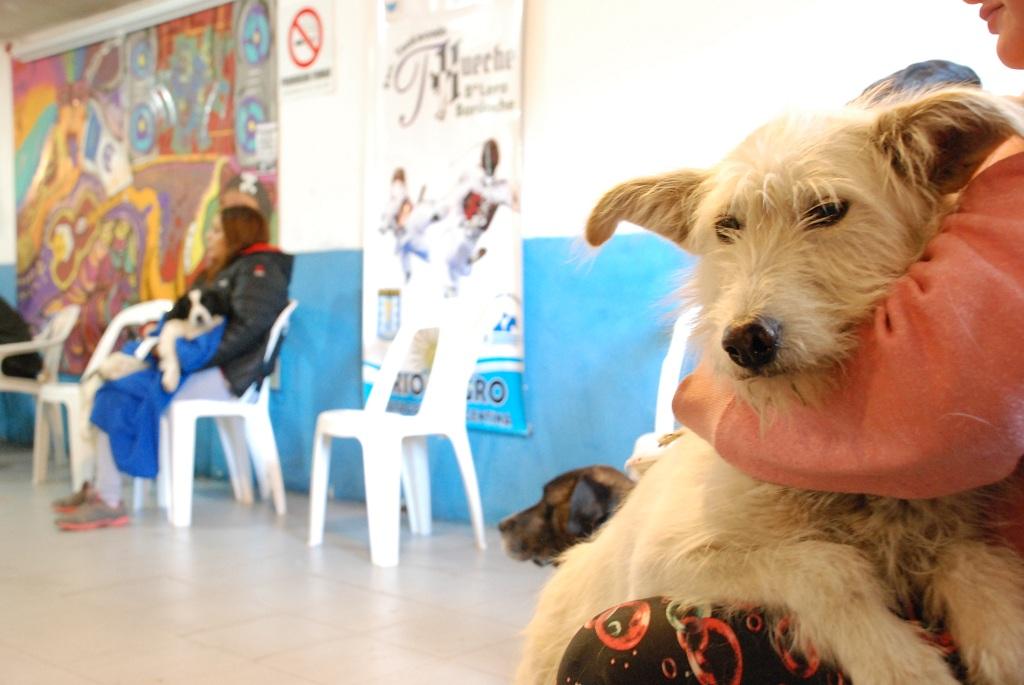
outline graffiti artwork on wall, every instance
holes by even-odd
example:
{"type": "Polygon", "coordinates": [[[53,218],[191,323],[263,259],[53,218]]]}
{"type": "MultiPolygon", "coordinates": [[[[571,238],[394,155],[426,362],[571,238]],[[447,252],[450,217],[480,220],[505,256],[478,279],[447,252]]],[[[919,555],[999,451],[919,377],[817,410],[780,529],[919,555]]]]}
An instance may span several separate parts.
{"type": "Polygon", "coordinates": [[[260,142],[260,135],[276,134],[275,58],[271,32],[273,5],[269,0],[244,0],[207,10],[113,40],[27,63],[14,63],[18,308],[37,330],[50,315],[69,303],[82,306],[81,318],[66,347],[66,372],[80,373],[107,323],[123,306],[143,300],[178,297],[204,264],[204,236],[228,191],[240,189],[256,198],[274,226],[277,184],[276,149],[260,142]]]}

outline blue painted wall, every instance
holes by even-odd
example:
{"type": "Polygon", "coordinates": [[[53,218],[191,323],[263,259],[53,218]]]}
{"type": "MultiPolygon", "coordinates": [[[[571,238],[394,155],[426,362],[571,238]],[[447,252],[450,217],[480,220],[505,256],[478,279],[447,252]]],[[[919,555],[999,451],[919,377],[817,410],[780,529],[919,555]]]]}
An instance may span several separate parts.
{"type": "MultiPolygon", "coordinates": [[[[0,439],[23,444],[31,443],[33,432],[34,404],[32,398],[22,394],[0,393],[0,439]]],[[[0,297],[13,304],[16,300],[16,270],[14,264],[0,264],[0,297]]]]}
{"type": "Polygon", "coordinates": [[[14,303],[16,296],[16,271],[13,264],[0,264],[0,296],[9,302],[14,303]]]}
{"type": "MultiPolygon", "coordinates": [[[[637,436],[652,429],[658,374],[671,332],[673,296],[689,258],[673,246],[650,234],[619,235],[591,258],[582,258],[578,241],[568,238],[529,239],[524,243],[525,397],[531,435],[522,437],[483,432],[470,433],[487,521],[492,525],[511,512],[535,502],[545,481],[566,470],[598,462],[621,467],[637,436]]],[[[308,489],[312,440],[317,413],[330,408],[360,408],[362,254],[358,250],[297,255],[290,295],[300,301],[281,358],[281,388],[271,396],[271,407],[287,488],[302,491],[308,489]]],[[[448,442],[438,439],[430,444],[434,514],[438,519],[468,519],[461,480],[448,442]]],[[[337,498],[363,499],[362,457],[357,441],[335,440],[332,449],[331,485],[337,498]]],[[[210,426],[200,429],[197,467],[202,474],[223,476],[223,459],[210,426]]]]}
{"type": "MultiPolygon", "coordinates": [[[[681,251],[651,234],[619,236],[591,259],[583,261],[575,238],[530,239],[524,243],[524,299],[526,362],[526,410],[532,433],[527,438],[475,431],[471,435],[486,519],[490,523],[538,499],[542,484],[558,473],[583,465],[605,463],[621,467],[636,436],[652,429],[658,375],[671,331],[673,296],[688,258],[681,251]]],[[[356,251],[298,255],[291,292],[300,302],[282,358],[282,389],[272,397],[272,410],[288,488],[307,490],[315,415],[326,408],[360,408],[360,359],[361,253],[356,251]]],[[[466,520],[467,514],[460,476],[447,441],[431,440],[431,467],[434,513],[437,518],[466,520]]],[[[362,499],[364,492],[360,448],[354,440],[335,440],[332,453],[331,484],[337,498],[362,499]]],[[[213,472],[221,472],[219,461],[213,461],[213,472]]]]}

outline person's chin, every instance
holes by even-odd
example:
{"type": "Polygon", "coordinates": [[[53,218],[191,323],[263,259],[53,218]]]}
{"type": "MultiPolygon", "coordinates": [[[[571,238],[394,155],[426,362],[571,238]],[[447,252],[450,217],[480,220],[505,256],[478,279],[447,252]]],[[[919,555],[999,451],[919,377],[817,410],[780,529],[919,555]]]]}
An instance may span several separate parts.
{"type": "Polygon", "coordinates": [[[997,44],[997,54],[1001,62],[1008,67],[1015,69],[1024,69],[1024,35],[1016,39],[1015,38],[1019,32],[1004,32],[999,34],[999,38],[997,44]]]}

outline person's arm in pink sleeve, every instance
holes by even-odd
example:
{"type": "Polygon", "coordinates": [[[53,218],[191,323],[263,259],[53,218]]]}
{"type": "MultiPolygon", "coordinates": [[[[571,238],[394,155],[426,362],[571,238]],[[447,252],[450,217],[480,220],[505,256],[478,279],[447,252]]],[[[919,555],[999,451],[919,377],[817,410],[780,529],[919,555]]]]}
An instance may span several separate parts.
{"type": "Polygon", "coordinates": [[[909,497],[941,496],[1002,480],[1013,471],[1024,451],[1024,155],[1018,154],[994,165],[975,178],[962,195],[959,210],[946,219],[942,233],[930,243],[923,258],[894,287],[863,332],[861,345],[847,364],[840,385],[817,407],[795,407],[766,426],[746,405],[702,367],[682,382],[673,404],[679,421],[710,441],[725,459],[756,478],[797,487],[909,497]]]}

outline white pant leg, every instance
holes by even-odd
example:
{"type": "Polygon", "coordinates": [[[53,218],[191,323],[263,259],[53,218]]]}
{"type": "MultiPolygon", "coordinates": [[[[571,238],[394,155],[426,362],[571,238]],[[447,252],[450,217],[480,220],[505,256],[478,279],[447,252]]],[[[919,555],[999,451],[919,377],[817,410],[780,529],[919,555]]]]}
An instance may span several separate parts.
{"type": "Polygon", "coordinates": [[[121,502],[122,495],[121,491],[122,487],[121,474],[113,457],[109,439],[107,433],[97,429],[96,442],[96,472],[94,485],[99,497],[111,507],[117,507],[121,502]]]}
{"type": "Polygon", "coordinates": [[[227,381],[219,368],[214,367],[196,372],[188,376],[174,396],[172,401],[177,400],[203,399],[216,400],[225,400],[234,398],[227,381]]]}

